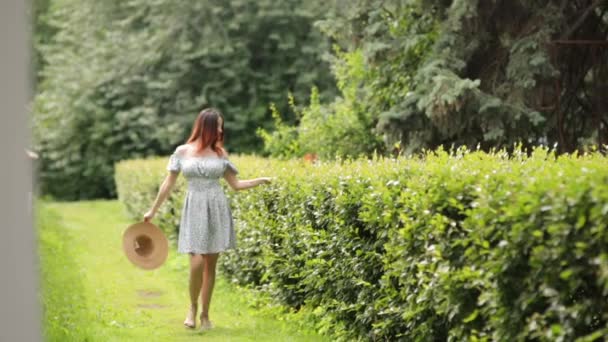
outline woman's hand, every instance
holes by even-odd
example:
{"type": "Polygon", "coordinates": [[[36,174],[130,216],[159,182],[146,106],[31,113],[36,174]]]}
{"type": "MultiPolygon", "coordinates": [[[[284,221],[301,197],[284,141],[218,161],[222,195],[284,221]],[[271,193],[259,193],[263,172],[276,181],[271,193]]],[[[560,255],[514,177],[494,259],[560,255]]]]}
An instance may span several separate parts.
{"type": "Polygon", "coordinates": [[[150,222],[153,217],[155,216],[155,212],[153,210],[149,210],[149,211],[145,213],[143,218],[144,220],[144,222],[150,222]]]}
{"type": "Polygon", "coordinates": [[[261,184],[268,184],[272,182],[273,180],[273,178],[271,177],[261,177],[260,180],[261,180],[261,184]]]}

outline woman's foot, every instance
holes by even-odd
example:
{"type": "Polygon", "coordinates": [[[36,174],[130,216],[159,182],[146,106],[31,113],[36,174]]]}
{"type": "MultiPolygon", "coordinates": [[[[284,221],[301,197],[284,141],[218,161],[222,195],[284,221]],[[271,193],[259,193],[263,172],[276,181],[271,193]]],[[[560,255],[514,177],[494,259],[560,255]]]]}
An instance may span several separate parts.
{"type": "Polygon", "coordinates": [[[208,318],[209,317],[203,317],[202,314],[200,318],[201,320],[201,325],[200,330],[202,331],[209,330],[213,328],[213,324],[212,323],[208,318]]]}
{"type": "Polygon", "coordinates": [[[192,305],[190,308],[190,310],[184,322],[184,325],[189,328],[194,329],[196,325],[195,320],[197,308],[196,306],[192,305]]]}

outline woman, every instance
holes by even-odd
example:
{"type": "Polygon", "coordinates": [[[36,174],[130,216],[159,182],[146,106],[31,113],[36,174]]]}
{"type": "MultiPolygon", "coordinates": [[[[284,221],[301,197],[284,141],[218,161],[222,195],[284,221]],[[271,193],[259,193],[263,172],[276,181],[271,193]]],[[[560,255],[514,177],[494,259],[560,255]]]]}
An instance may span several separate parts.
{"type": "Polygon", "coordinates": [[[180,223],[178,241],[178,253],[188,253],[190,257],[190,270],[189,289],[191,305],[190,310],[184,322],[185,327],[195,328],[195,322],[199,292],[201,296],[202,311],[200,317],[202,330],[210,329],[212,325],[209,319],[209,308],[215,280],[215,271],[219,253],[235,247],[235,237],[232,217],[228,201],[219,182],[219,178],[223,177],[233,190],[243,190],[270,182],[270,178],[266,177],[247,180],[237,180],[237,168],[228,160],[226,152],[223,148],[223,117],[217,109],[209,108],[201,111],[195,120],[191,135],[185,144],[178,147],[170,157],[167,167],[169,172],[162,184],[152,207],[144,216],[144,221],[148,222],[153,218],[161,204],[167,197],[174,185],[180,170],[186,178],[188,184],[180,223]]]}

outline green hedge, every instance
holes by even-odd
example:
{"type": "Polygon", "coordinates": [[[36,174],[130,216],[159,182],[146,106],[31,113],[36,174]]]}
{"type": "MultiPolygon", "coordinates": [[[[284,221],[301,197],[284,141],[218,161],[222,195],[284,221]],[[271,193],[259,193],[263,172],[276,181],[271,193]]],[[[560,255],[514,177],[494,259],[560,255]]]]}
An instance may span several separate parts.
{"type": "MultiPolygon", "coordinates": [[[[236,193],[229,191],[238,231],[238,249],[220,258],[223,270],[236,282],[261,288],[285,304],[297,309],[304,307],[312,309],[319,329],[343,340],[462,341],[595,341],[608,334],[608,160],[598,154],[556,157],[545,149],[538,149],[530,155],[457,151],[452,154],[440,151],[418,158],[342,161],[312,165],[297,161],[276,161],[250,157],[232,158],[244,178],[261,175],[273,175],[279,178],[269,186],[236,193]]],[[[145,163],[135,161],[122,163],[116,168],[120,199],[140,217],[152,200],[166,164],[165,160],[145,163]]],[[[164,208],[160,219],[174,230],[183,193],[181,189],[164,208]]]]}
{"type": "MultiPolygon", "coordinates": [[[[149,210],[152,205],[161,184],[167,173],[166,168],[169,159],[168,155],[166,158],[155,158],[126,160],[115,164],[115,181],[117,185],[117,194],[119,199],[124,205],[129,216],[136,221],[141,221],[145,212],[149,210]]],[[[181,175],[169,197],[161,207],[153,220],[160,228],[164,230],[169,240],[174,243],[176,241],[182,204],[185,193],[185,180],[181,175]]]]}

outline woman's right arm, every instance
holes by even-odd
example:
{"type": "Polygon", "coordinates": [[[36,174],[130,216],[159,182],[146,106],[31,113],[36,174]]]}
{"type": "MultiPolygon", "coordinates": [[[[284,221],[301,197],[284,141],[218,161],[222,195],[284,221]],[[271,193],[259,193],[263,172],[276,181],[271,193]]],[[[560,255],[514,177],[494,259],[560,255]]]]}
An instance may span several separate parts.
{"type": "Polygon", "coordinates": [[[154,216],[162,204],[170,193],[176,182],[179,172],[170,171],[168,175],[165,178],[160,187],[156,198],[151,208],[148,212],[144,214],[144,221],[149,222],[154,216]]]}

